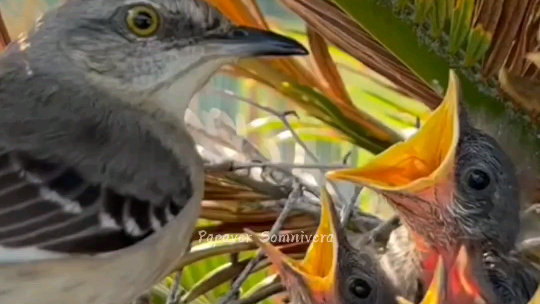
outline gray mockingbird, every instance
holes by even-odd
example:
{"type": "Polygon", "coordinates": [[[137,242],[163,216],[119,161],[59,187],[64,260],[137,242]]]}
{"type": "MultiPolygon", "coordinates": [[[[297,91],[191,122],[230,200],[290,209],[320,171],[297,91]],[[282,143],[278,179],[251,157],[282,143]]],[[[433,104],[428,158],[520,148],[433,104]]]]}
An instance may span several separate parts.
{"type": "Polygon", "coordinates": [[[186,250],[199,213],[203,190],[203,166],[192,139],[184,127],[184,112],[193,96],[221,66],[246,57],[306,55],[306,49],[291,39],[266,31],[235,26],[214,8],[199,0],[70,0],[42,16],[26,36],[12,43],[0,56],[0,303],[81,304],[124,304],[133,300],[170,272],[186,250]]]}

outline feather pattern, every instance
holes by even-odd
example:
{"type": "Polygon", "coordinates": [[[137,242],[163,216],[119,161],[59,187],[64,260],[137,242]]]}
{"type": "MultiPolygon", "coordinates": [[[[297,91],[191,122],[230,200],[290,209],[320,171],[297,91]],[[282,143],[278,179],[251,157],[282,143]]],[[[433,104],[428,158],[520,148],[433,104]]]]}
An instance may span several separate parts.
{"type": "MultiPolygon", "coordinates": [[[[159,230],[178,215],[182,207],[181,202],[165,196],[163,203],[158,205],[143,201],[131,196],[119,194],[104,183],[91,183],[86,180],[72,168],[50,161],[33,157],[21,151],[5,150],[0,153],[0,246],[6,249],[19,249],[46,250],[51,252],[96,254],[121,249],[132,245],[159,230]]],[[[191,188],[189,178],[185,188],[191,188]]],[[[186,189],[188,193],[192,190],[186,189]]]]}

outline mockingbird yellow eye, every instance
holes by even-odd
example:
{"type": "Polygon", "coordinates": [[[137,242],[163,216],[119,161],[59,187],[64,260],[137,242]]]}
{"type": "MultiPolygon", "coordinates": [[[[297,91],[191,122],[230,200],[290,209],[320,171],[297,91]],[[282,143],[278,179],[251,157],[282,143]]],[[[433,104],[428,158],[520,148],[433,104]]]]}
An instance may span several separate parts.
{"type": "Polygon", "coordinates": [[[153,8],[149,6],[135,6],[128,11],[126,18],[126,22],[129,29],[131,31],[136,35],[140,37],[149,37],[155,34],[159,28],[161,20],[158,12],[153,8]]]}

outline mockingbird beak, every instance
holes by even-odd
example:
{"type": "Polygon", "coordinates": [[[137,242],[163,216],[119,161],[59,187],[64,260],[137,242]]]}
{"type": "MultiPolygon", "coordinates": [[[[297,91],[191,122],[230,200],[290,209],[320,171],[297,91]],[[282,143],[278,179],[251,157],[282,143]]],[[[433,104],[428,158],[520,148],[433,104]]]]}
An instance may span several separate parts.
{"type": "Polygon", "coordinates": [[[337,283],[337,275],[338,245],[336,233],[336,228],[339,221],[326,191],[323,191],[321,220],[319,226],[303,260],[300,262],[290,258],[281,252],[275,247],[268,243],[264,242],[253,233],[249,231],[246,231],[252,235],[253,239],[262,250],[268,257],[280,275],[284,285],[289,290],[293,290],[300,291],[304,296],[308,296],[313,303],[338,303],[335,298],[335,286],[337,283]]]}
{"type": "Polygon", "coordinates": [[[299,55],[308,55],[307,49],[298,42],[294,40],[284,36],[268,31],[245,27],[235,27],[224,36],[211,38],[208,43],[216,44],[220,54],[232,56],[239,58],[249,57],[272,56],[299,55]]]}

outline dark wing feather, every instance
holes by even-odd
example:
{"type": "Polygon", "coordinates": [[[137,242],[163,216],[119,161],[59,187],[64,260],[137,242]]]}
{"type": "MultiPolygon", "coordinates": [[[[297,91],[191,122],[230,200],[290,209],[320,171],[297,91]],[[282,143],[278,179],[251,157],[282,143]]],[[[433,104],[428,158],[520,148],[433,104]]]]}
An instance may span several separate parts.
{"type": "MultiPolygon", "coordinates": [[[[180,212],[182,205],[169,197],[164,197],[163,204],[153,204],[117,193],[105,184],[89,183],[74,169],[49,160],[39,159],[21,151],[13,150],[5,150],[0,153],[0,247],[13,249],[32,248],[61,253],[77,253],[94,254],[118,250],[132,245],[157,231],[180,212]]],[[[192,191],[189,177],[182,192],[188,200],[192,191]]]]}

